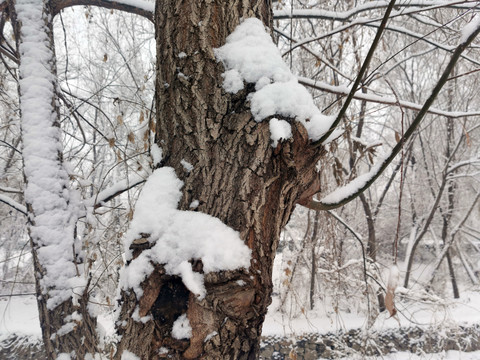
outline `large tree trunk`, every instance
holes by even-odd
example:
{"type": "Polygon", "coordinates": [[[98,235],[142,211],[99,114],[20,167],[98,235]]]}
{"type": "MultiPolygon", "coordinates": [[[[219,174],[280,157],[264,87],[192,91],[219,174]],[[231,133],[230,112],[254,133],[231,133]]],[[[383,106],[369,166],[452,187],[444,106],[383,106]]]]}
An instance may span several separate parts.
{"type": "MultiPolygon", "coordinates": [[[[157,64],[157,113],[156,142],[163,150],[164,159],[161,165],[174,167],[178,177],[184,182],[183,195],[178,208],[191,211],[190,204],[195,200],[200,201],[196,210],[218,218],[239,233],[252,252],[251,267],[247,270],[229,271],[205,274],[206,296],[202,301],[188,291],[178,277],[166,275],[161,265],[142,285],[144,295],[138,302],[133,293],[123,292],[120,321],[122,338],[117,354],[118,359],[125,349],[144,359],[156,359],[166,357],[177,359],[253,359],[257,357],[262,326],[268,306],[271,301],[272,282],[271,278],[273,261],[281,230],[288,220],[297,202],[314,187],[318,191],[318,178],[315,167],[322,150],[310,148],[310,141],[304,127],[295,121],[291,121],[293,138],[272,148],[268,122],[257,123],[251,115],[246,97],[254,89],[251,85],[234,95],[225,93],[221,87],[223,67],[215,58],[213,49],[223,45],[227,36],[240,22],[242,18],[257,17],[270,27],[272,19],[270,1],[258,0],[225,2],[218,0],[205,2],[169,0],[156,2],[157,64]],[[172,324],[179,315],[186,312],[192,328],[192,337],[188,340],[178,340],[171,337],[172,324]],[[153,320],[145,323],[131,319],[138,304],[140,316],[152,315],[153,320]],[[193,170],[187,171],[181,164],[182,159],[193,165],[193,170]]],[[[194,261],[193,266],[196,271],[202,272],[202,264],[194,261]]],[[[142,250],[134,249],[134,257],[142,250]]]]}
{"type": "Polygon", "coordinates": [[[15,34],[20,65],[20,77],[19,86],[23,148],[24,174],[26,185],[25,196],[29,220],[29,233],[32,250],[39,315],[46,355],[48,359],[56,359],[60,353],[74,354],[78,359],[83,359],[88,352],[94,354],[97,350],[96,320],[91,317],[87,309],[88,297],[86,286],[73,289],[72,279],[81,281],[74,246],[74,218],[68,186],[68,175],[63,166],[62,151],[62,136],[60,128],[59,113],[55,98],[56,70],[51,11],[49,2],[40,0],[19,0],[10,2],[9,9],[15,34]],[[78,296],[74,305],[72,296],[78,296]]]}

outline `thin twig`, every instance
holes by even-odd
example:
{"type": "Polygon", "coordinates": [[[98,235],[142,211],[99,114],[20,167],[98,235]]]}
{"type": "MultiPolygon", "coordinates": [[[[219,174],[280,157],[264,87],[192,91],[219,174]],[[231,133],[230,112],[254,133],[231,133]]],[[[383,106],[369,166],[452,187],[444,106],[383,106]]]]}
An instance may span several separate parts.
{"type": "Polygon", "coordinates": [[[363,79],[375,51],[379,43],[381,37],[385,28],[391,12],[395,3],[395,0],[391,0],[388,6],[386,11],[372,44],[356,79],[347,98],[335,120],[332,124],[330,128],[319,140],[315,141],[312,145],[315,147],[321,146],[324,141],[329,137],[343,118],[354,96],[354,95],[363,79]]]}

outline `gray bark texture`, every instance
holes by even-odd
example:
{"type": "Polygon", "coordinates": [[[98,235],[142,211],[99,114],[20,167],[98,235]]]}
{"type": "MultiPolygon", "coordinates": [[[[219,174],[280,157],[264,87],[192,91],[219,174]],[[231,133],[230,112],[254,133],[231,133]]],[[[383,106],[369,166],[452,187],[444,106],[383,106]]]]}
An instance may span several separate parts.
{"type": "MultiPolygon", "coordinates": [[[[271,302],[272,282],[271,278],[273,261],[281,230],[288,220],[296,204],[316,192],[320,185],[315,167],[323,152],[322,148],[313,148],[304,127],[290,118],[293,137],[273,148],[271,144],[268,121],[257,123],[252,117],[247,99],[248,92],[254,91],[254,84],[247,84],[243,90],[234,95],[227,94],[222,88],[223,67],[215,58],[213,49],[223,45],[226,38],[245,17],[257,17],[271,28],[272,16],[270,1],[260,0],[205,1],[168,0],[157,1],[155,17],[157,45],[156,122],[156,143],[163,149],[164,159],[161,166],[172,166],[184,184],[180,209],[188,211],[192,201],[199,200],[200,204],[196,210],[218,218],[239,233],[252,252],[250,269],[205,274],[206,297],[200,301],[187,290],[179,278],[166,275],[161,265],[142,285],[145,294],[138,301],[132,291],[123,293],[119,332],[122,336],[117,353],[118,360],[125,349],[144,359],[254,359],[258,357],[261,330],[268,306],[271,302]],[[186,312],[192,328],[192,338],[180,341],[171,337],[172,324],[179,315],[186,312]],[[134,321],[131,317],[138,305],[142,316],[151,315],[154,320],[145,323],[134,321]],[[188,173],[181,164],[182,159],[187,161],[195,167],[188,173]],[[237,280],[241,280],[247,285],[239,286],[237,280]],[[178,57],[182,51],[187,57],[178,57]]],[[[202,273],[202,262],[192,262],[194,269],[202,273]]],[[[137,256],[143,249],[132,249],[137,256]]]]}

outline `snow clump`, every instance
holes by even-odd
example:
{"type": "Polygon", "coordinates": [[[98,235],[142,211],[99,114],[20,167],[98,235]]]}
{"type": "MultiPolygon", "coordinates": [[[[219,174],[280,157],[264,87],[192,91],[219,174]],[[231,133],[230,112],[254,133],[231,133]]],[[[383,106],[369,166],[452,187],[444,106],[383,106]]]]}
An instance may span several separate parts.
{"type": "Polygon", "coordinates": [[[269,122],[269,126],[272,142],[272,147],[276,147],[278,143],[279,140],[281,139],[285,140],[291,138],[292,135],[291,126],[287,121],[274,118],[272,118],[269,122]]]}
{"type": "Polygon", "coordinates": [[[137,202],[134,217],[126,234],[124,244],[126,260],[132,260],[130,246],[134,240],[142,238],[142,234],[149,234],[148,241],[152,244],[152,248],[144,251],[127,266],[122,271],[121,284],[124,289],[133,289],[139,298],[143,294],[140,283],[148,277],[154,270],[153,264],[164,264],[167,274],[180,276],[186,287],[201,299],[206,295],[203,275],[193,271],[190,260],[202,260],[204,273],[250,267],[251,251],[240,238],[239,233],[227,226],[218,219],[200,212],[176,210],[182,195],[181,190],[183,183],[176,175],[172,167],[164,167],[154,171],[147,180],[137,202]]]}
{"type": "Polygon", "coordinates": [[[127,350],[124,350],[122,354],[121,360],[140,360],[140,358],[131,352],[127,350]]]}
{"type": "Polygon", "coordinates": [[[278,49],[272,41],[271,37],[260,20],[254,18],[250,18],[243,21],[226,40],[226,44],[215,50],[216,59],[222,62],[226,70],[223,75],[224,81],[223,85],[225,92],[236,93],[244,88],[243,82],[255,84],[255,92],[249,94],[252,115],[256,121],[260,122],[269,116],[278,115],[295,119],[303,124],[307,130],[311,140],[316,141],[327,131],[335,118],[323,115],[315,105],[311,95],[298,81],[284,62],[278,49]]]}
{"type": "Polygon", "coordinates": [[[189,339],[192,335],[192,329],[186,314],[182,314],[184,315],[179,316],[175,322],[173,324],[172,333],[172,337],[176,339],[189,339]]]}

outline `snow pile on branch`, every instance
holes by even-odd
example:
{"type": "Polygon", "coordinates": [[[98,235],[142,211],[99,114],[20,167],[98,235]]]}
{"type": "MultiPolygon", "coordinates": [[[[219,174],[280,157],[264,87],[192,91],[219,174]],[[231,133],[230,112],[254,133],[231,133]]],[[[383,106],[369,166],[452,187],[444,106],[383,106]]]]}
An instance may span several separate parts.
{"type": "Polygon", "coordinates": [[[278,115],[295,119],[303,124],[308,132],[310,139],[317,140],[328,130],[334,118],[323,115],[315,105],[312,97],[305,87],[299,84],[297,79],[283,61],[280,53],[260,20],[254,18],[250,18],[243,21],[232,34],[227,37],[225,45],[215,50],[215,54],[218,60],[222,62],[226,70],[223,75],[224,79],[223,86],[226,92],[235,93],[244,88],[244,82],[255,84],[255,91],[249,95],[252,115],[256,121],[260,122],[269,116],[278,115]]]}
{"type": "Polygon", "coordinates": [[[47,305],[51,310],[72,296],[72,289],[84,286],[84,278],[77,277],[72,253],[74,226],[77,200],[73,194],[68,191],[68,175],[59,158],[61,150],[61,130],[55,125],[56,112],[52,105],[54,97],[54,86],[55,80],[51,70],[54,55],[49,45],[49,40],[43,13],[43,2],[39,0],[17,0],[15,5],[18,19],[22,24],[21,30],[20,61],[20,95],[24,169],[27,185],[25,192],[25,201],[32,207],[30,234],[38,249],[38,258],[45,271],[41,280],[42,291],[49,294],[47,305]]]}
{"type": "Polygon", "coordinates": [[[467,40],[471,35],[474,32],[480,27],[480,16],[476,15],[475,16],[462,30],[460,39],[459,43],[461,44],[467,41],[467,40]]]}
{"type": "MultiPolygon", "coordinates": [[[[154,13],[155,9],[155,3],[154,1],[142,0],[122,0],[118,1],[114,1],[120,4],[122,4],[135,7],[147,11],[154,13]]],[[[112,2],[115,0],[107,0],[112,2]]]]}
{"type": "Polygon", "coordinates": [[[337,204],[346,199],[354,195],[360,191],[370,181],[379,174],[382,166],[388,158],[388,154],[387,156],[381,156],[378,161],[371,169],[368,173],[360,175],[356,178],[345,185],[336,189],[325,197],[321,199],[321,203],[329,205],[332,204],[337,204]]]}
{"type": "Polygon", "coordinates": [[[204,273],[226,270],[232,270],[244,267],[249,268],[251,251],[240,238],[238,233],[224,224],[218,219],[203,213],[177,210],[178,203],[182,195],[180,190],[184,184],[176,176],[173,168],[165,167],[154,171],[145,184],[137,202],[134,216],[130,228],[125,236],[126,259],[130,260],[132,255],[129,249],[133,241],[141,238],[143,234],[149,234],[148,240],[153,246],[150,250],[145,250],[123,270],[122,279],[122,287],[126,289],[133,288],[139,298],[143,294],[140,283],[153,272],[153,264],[164,264],[165,269],[168,274],[180,276],[187,288],[202,299],[206,293],[202,274],[193,271],[190,260],[202,260],[204,273]]]}

